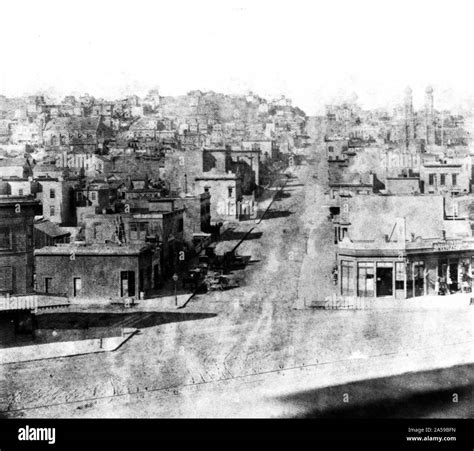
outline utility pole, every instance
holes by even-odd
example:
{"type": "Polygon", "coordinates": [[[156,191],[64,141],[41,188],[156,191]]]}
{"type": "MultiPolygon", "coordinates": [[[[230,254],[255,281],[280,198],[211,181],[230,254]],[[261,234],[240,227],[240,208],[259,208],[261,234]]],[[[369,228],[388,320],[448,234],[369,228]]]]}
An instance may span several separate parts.
{"type": "Polygon", "coordinates": [[[178,307],[177,292],[177,286],[178,276],[175,272],[172,277],[174,284],[174,291],[175,303],[175,307],[178,307]]]}

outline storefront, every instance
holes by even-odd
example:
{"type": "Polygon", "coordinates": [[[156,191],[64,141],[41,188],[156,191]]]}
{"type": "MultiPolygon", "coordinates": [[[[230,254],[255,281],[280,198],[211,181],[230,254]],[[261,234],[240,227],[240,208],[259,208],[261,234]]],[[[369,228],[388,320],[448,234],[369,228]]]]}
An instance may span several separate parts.
{"type": "Polygon", "coordinates": [[[339,276],[338,286],[340,295],[346,296],[369,297],[391,297],[403,299],[417,296],[447,294],[471,291],[474,265],[474,241],[470,240],[421,240],[407,243],[404,249],[388,248],[370,249],[364,244],[351,243],[350,247],[345,248],[343,243],[339,246],[338,255],[339,276]]]}

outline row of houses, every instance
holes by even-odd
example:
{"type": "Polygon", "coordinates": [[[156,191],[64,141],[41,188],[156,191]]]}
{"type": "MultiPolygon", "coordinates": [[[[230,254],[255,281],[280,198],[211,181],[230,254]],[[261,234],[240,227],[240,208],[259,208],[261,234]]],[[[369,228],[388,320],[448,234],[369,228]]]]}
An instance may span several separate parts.
{"type": "Polygon", "coordinates": [[[3,235],[12,237],[0,252],[0,266],[3,270],[0,294],[24,294],[32,291],[53,295],[109,299],[152,295],[178,269],[209,242],[220,221],[236,219],[243,213],[249,215],[253,213],[256,188],[259,182],[260,149],[247,150],[207,149],[170,155],[153,173],[151,161],[144,161],[144,166],[148,165],[148,173],[143,170],[130,174],[122,167],[123,172],[114,172],[115,160],[93,154],[58,154],[54,164],[33,164],[28,158],[4,162],[4,172],[0,171],[0,185],[4,208],[1,213],[3,235]],[[13,216],[23,223],[21,228],[7,220],[13,215],[18,204],[21,210],[13,216]],[[15,243],[25,240],[27,235],[31,237],[28,245],[20,250],[15,243]],[[157,183],[160,173],[168,182],[161,180],[162,184],[157,183]]]}
{"type": "Polygon", "coordinates": [[[0,195],[0,294],[25,294],[33,292],[80,297],[104,297],[100,286],[109,287],[106,297],[136,296],[141,292],[147,294],[161,285],[178,267],[181,261],[188,259],[203,241],[211,239],[210,216],[210,195],[204,194],[197,196],[149,200],[147,205],[134,206],[128,213],[114,214],[88,214],[84,216],[83,237],[70,242],[71,234],[67,228],[60,227],[50,221],[35,220],[42,211],[41,202],[32,196],[20,196],[0,195]],[[113,275],[116,271],[133,271],[137,273],[126,280],[136,280],[136,290],[129,288],[124,295],[123,286],[119,289],[113,283],[113,275]],[[113,270],[113,274],[107,274],[108,269],[113,270]]]}

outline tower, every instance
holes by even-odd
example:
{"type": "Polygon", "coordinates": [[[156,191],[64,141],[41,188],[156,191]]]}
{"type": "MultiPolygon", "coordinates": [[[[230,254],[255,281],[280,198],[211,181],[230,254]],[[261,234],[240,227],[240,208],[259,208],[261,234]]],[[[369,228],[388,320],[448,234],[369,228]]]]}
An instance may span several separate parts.
{"type": "Polygon", "coordinates": [[[414,144],[415,136],[415,128],[413,106],[412,95],[412,91],[410,87],[405,88],[404,112],[405,112],[404,118],[405,120],[404,126],[405,144],[407,151],[414,144]]]}
{"type": "Polygon", "coordinates": [[[433,88],[430,86],[428,86],[425,91],[425,135],[426,145],[431,145],[435,144],[435,139],[434,116],[434,109],[433,88]]]}

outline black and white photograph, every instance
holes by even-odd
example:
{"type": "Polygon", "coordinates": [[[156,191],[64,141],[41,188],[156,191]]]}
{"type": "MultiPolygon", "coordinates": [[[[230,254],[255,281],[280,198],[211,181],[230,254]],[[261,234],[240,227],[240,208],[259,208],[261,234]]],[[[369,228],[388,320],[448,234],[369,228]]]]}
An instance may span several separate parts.
{"type": "MultiPolygon", "coordinates": [[[[374,419],[383,422],[405,420],[396,438],[400,446],[431,449],[460,446],[460,422],[473,419],[474,301],[474,114],[473,6],[470,1],[386,0],[94,0],[4,0],[0,8],[0,428],[13,428],[14,441],[0,447],[67,446],[58,420],[120,420],[152,420],[157,436],[167,428],[159,420],[287,419],[300,426],[374,419]]],[[[112,421],[107,427],[133,439],[134,426],[112,421]]],[[[342,426],[329,442],[351,439],[342,426]]],[[[184,422],[176,439],[188,439],[184,422]]]]}

